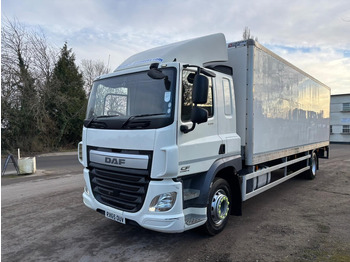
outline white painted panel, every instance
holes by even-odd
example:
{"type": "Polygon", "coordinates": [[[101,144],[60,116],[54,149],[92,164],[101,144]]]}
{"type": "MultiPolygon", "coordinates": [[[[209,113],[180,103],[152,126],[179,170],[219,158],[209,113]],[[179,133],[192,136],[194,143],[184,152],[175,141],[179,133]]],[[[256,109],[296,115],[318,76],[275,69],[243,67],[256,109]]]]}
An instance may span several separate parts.
{"type": "Polygon", "coordinates": [[[225,36],[221,33],[201,37],[187,40],[158,47],[133,55],[123,62],[114,72],[128,68],[137,67],[143,65],[148,65],[152,63],[165,63],[177,61],[178,62],[187,63],[201,66],[205,63],[216,61],[227,61],[227,53],[225,36]]]}
{"type": "Polygon", "coordinates": [[[269,155],[270,159],[280,156],[279,152],[293,152],[293,148],[301,148],[305,145],[317,144],[329,141],[330,95],[330,89],[270,51],[254,41],[250,40],[228,44],[228,50],[229,60],[227,64],[233,68],[233,76],[237,116],[237,132],[242,139],[240,144],[245,147],[245,154],[246,164],[251,165],[264,160],[263,154],[269,155]]]}
{"type": "Polygon", "coordinates": [[[154,146],[155,134],[155,130],[113,130],[95,129],[91,128],[86,130],[86,146],[96,146],[106,148],[126,149],[133,150],[140,150],[141,147],[143,151],[144,150],[153,150],[154,146]],[[139,146],[142,145],[142,147],[139,146]]]}
{"type": "Polygon", "coordinates": [[[254,74],[253,95],[254,125],[253,136],[254,140],[253,149],[253,154],[259,154],[299,146],[327,141],[329,140],[330,94],[330,90],[326,87],[283,61],[278,59],[260,48],[254,47],[254,74]]]}
{"type": "Polygon", "coordinates": [[[228,65],[233,68],[233,77],[234,91],[236,116],[236,120],[237,126],[236,124],[237,133],[241,138],[241,146],[245,146],[246,138],[245,139],[246,131],[246,110],[247,88],[247,47],[240,47],[238,48],[229,48],[228,51],[229,61],[228,65]]]}

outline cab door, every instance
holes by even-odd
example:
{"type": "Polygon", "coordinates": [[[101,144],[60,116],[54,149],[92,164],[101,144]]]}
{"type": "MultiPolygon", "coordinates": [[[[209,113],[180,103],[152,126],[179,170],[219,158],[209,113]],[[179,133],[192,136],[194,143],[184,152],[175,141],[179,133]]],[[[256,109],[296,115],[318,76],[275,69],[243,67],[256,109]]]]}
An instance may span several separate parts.
{"type": "Polygon", "coordinates": [[[189,128],[191,128],[193,124],[190,119],[193,106],[192,97],[193,81],[196,70],[184,69],[182,73],[180,92],[179,110],[178,133],[179,165],[179,175],[186,175],[203,172],[207,171],[219,156],[219,152],[222,140],[218,134],[218,119],[215,105],[216,101],[215,84],[215,78],[208,77],[209,83],[208,96],[207,103],[199,105],[198,106],[208,111],[208,121],[195,126],[194,130],[187,133],[180,131],[181,127],[185,125],[189,128]]]}

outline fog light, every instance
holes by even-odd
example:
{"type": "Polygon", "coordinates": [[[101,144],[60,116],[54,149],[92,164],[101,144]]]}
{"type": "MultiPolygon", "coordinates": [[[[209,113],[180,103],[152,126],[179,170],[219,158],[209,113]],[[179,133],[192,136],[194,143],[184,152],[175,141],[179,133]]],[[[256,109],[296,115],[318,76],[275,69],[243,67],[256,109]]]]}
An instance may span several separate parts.
{"type": "Polygon", "coordinates": [[[79,142],[78,147],[78,159],[81,164],[84,165],[83,160],[83,143],[81,142],[79,142]]]}
{"type": "Polygon", "coordinates": [[[157,196],[153,198],[149,207],[149,211],[154,212],[162,212],[170,210],[174,205],[176,199],[177,193],[175,192],[167,192],[169,193],[164,193],[157,196]]]}

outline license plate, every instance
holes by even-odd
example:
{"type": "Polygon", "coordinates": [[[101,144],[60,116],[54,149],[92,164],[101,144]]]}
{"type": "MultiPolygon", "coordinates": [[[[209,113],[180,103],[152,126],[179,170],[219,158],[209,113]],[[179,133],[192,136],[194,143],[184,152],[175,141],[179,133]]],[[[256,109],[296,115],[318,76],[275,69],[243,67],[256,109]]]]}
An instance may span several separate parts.
{"type": "Polygon", "coordinates": [[[120,216],[122,215],[117,215],[117,214],[106,211],[105,213],[105,217],[118,222],[124,224],[125,224],[125,220],[124,217],[120,216]]]}

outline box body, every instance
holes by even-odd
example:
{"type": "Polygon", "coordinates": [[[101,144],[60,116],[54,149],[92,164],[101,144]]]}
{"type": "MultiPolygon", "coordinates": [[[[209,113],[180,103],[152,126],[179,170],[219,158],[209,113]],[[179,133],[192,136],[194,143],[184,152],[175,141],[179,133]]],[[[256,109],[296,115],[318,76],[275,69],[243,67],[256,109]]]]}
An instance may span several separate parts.
{"type": "Polygon", "coordinates": [[[237,111],[237,132],[242,139],[242,151],[247,165],[253,165],[300,152],[328,145],[329,141],[330,128],[329,124],[330,118],[330,89],[320,82],[267,49],[253,40],[229,43],[228,53],[229,59],[228,65],[233,68],[233,78],[237,111]]]}

